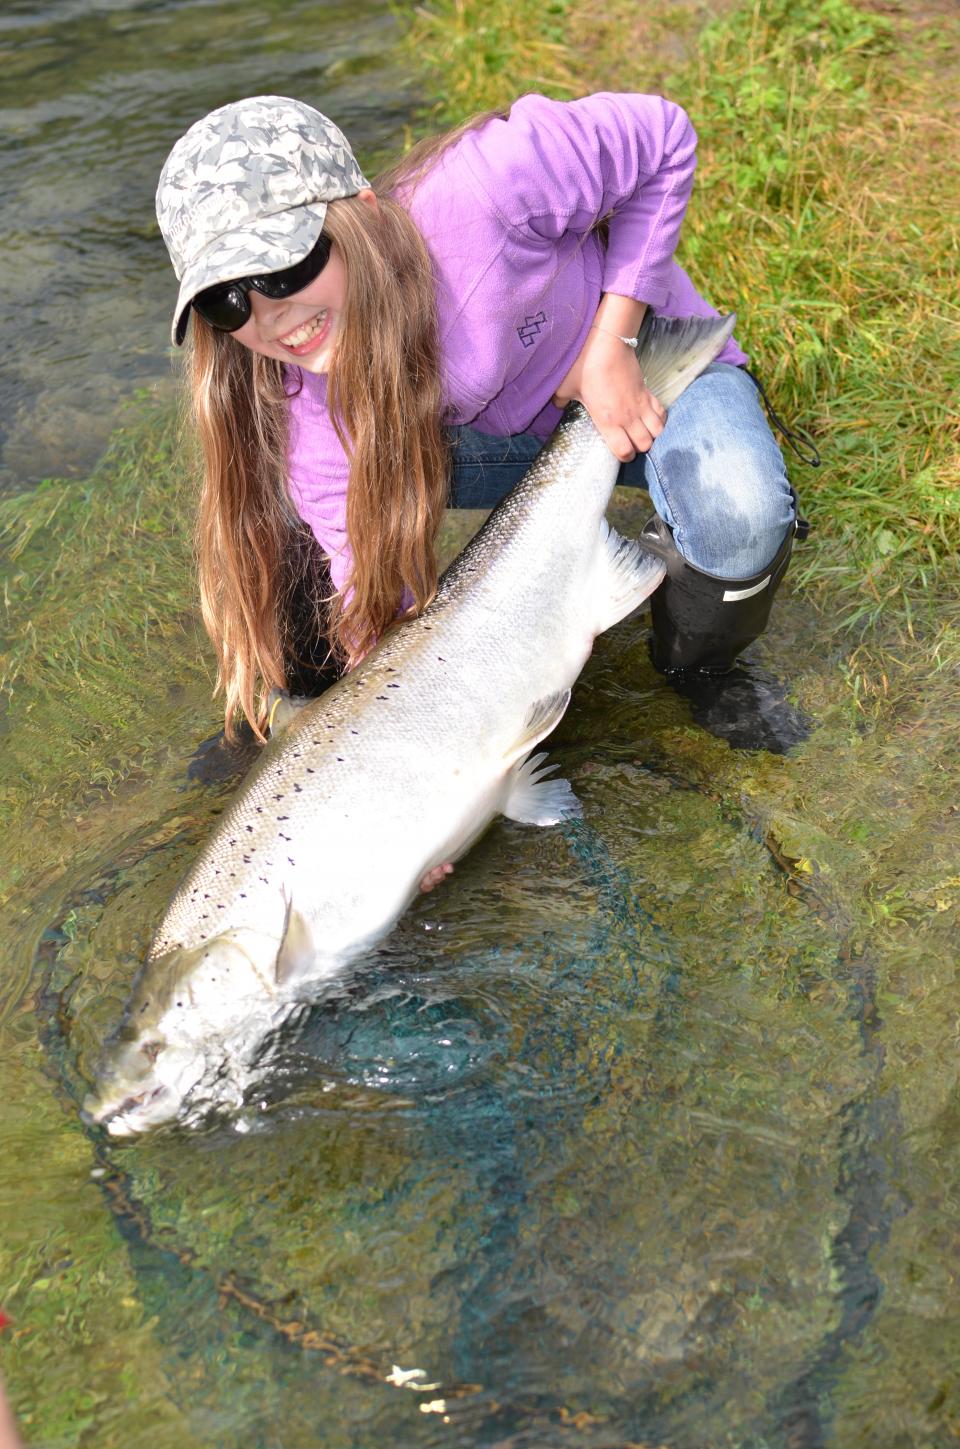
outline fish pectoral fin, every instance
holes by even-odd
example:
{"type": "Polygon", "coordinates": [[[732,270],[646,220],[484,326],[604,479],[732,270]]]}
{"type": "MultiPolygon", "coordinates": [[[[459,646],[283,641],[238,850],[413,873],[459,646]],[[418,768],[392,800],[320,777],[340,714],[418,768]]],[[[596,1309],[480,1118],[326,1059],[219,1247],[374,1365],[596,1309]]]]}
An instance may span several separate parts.
{"type": "Polygon", "coordinates": [[[525,719],[522,731],[504,754],[505,762],[511,766],[527,755],[532,748],[549,734],[560,722],[570,702],[572,690],[566,689],[541,698],[532,705],[525,719]]]}
{"type": "Polygon", "coordinates": [[[595,607],[595,629],[599,634],[626,617],[643,604],[659,585],[666,572],[665,564],[635,541],[624,538],[604,520],[601,524],[595,607]]]}
{"type": "Polygon", "coordinates": [[[273,688],[268,695],[268,727],[271,740],[280,734],[306,705],[312,702],[308,697],[292,697],[287,691],[273,688]]]}
{"type": "Polygon", "coordinates": [[[312,933],[304,917],[294,909],[292,903],[288,903],[284,934],[276,960],[275,971],[277,986],[283,986],[300,974],[304,966],[312,960],[316,952],[312,933]]]}
{"type": "Polygon", "coordinates": [[[541,752],[515,764],[510,772],[509,793],[501,812],[507,817],[521,823],[543,826],[556,824],[563,820],[582,816],[582,807],[569,782],[563,778],[546,780],[560,767],[556,764],[543,766],[547,753],[541,752]]]}

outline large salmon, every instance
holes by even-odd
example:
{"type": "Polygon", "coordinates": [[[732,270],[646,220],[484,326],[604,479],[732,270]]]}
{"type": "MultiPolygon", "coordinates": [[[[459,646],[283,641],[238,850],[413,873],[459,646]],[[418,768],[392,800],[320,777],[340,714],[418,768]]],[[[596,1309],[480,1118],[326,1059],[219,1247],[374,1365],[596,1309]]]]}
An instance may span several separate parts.
{"type": "MultiPolygon", "coordinates": [[[[116,1035],[109,1044],[85,1114],[119,1136],[241,1096],[245,1074],[264,1041],[318,985],[387,933],[411,901],[428,869],[461,856],[498,813],[534,825],[550,825],[580,811],[567,781],[552,779],[533,749],[560,721],[596,636],[640,606],[662,579],[663,565],[637,544],[620,538],[603,519],[620,467],[582,406],[574,403],[525,475],[443,576],[435,599],[423,614],[393,629],[362,663],[321,697],[296,712],[268,746],[174,897],[153,939],[116,1035]]],[[[734,327],[730,318],[645,321],[638,352],[648,388],[668,407],[720,350],[734,327]]]]}

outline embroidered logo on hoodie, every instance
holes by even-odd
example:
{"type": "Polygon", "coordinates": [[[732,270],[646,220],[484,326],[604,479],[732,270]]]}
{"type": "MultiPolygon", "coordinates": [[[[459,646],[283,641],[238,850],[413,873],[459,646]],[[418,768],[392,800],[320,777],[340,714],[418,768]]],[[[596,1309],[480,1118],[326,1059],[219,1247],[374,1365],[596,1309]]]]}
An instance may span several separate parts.
{"type": "Polygon", "coordinates": [[[527,315],[522,326],[517,328],[518,335],[524,348],[532,346],[547,320],[545,313],[541,310],[533,316],[527,315]]]}

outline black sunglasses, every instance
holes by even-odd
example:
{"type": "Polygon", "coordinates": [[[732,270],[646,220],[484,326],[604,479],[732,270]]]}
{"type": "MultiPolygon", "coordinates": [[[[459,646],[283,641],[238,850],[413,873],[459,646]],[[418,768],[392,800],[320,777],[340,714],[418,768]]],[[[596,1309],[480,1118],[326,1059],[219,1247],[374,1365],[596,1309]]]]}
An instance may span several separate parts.
{"type": "Polygon", "coordinates": [[[251,288],[272,299],[282,299],[299,292],[317,277],[329,261],[331,250],[331,240],[323,233],[305,258],[289,267],[269,274],[246,277],[214,285],[199,292],[191,301],[191,306],[208,324],[221,331],[234,332],[247,322],[252,313],[248,293],[251,288]]]}

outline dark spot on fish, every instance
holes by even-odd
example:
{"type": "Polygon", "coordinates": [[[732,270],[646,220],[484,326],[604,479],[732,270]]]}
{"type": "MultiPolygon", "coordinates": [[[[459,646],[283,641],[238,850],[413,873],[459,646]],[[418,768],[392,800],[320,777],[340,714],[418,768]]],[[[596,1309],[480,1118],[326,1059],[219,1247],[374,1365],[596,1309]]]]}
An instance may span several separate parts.
{"type": "Polygon", "coordinates": [[[302,793],[302,788],[299,784],[295,784],[294,789],[296,793],[302,793]]]}
{"type": "Polygon", "coordinates": [[[338,762],[344,762],[344,757],[338,757],[340,756],[336,757],[338,762]]]}
{"type": "Polygon", "coordinates": [[[232,838],[229,843],[232,845],[236,845],[237,842],[235,838],[232,838]]]}
{"type": "Polygon", "coordinates": [[[277,817],[278,822],[289,820],[289,816],[285,815],[277,817]]]}
{"type": "Polygon", "coordinates": [[[388,688],[392,688],[396,689],[400,687],[399,683],[392,682],[387,685],[388,688]]]}
{"type": "Polygon", "coordinates": [[[147,1010],[150,1004],[149,1000],[144,1003],[145,1004],[141,1007],[140,1014],[142,1014],[147,1010]]]}
{"type": "Polygon", "coordinates": [[[210,899],[210,894],[208,893],[204,893],[204,899],[210,899]]]}
{"type": "Polygon", "coordinates": [[[354,735],[358,735],[359,733],[360,732],[355,729],[351,728],[350,732],[354,735]]]}
{"type": "Polygon", "coordinates": [[[437,656],[439,662],[446,662],[443,656],[437,656]]]}
{"type": "Polygon", "coordinates": [[[246,898],[246,893],[242,892],[239,893],[241,899],[242,898],[246,898]]]}
{"type": "Polygon", "coordinates": [[[218,904],[217,909],[222,911],[226,907],[222,904],[218,904]]]}
{"type": "Polygon", "coordinates": [[[242,858],[245,864],[249,864],[250,862],[250,857],[246,855],[242,858]]]}
{"type": "Polygon", "coordinates": [[[262,813],[262,807],[258,806],[256,808],[256,813],[262,813]]]}
{"type": "Polygon", "coordinates": [[[245,827],[248,833],[253,833],[253,826],[249,824],[248,823],[245,827]]]}
{"type": "Polygon", "coordinates": [[[260,881],[265,884],[269,884],[268,878],[264,877],[259,877],[260,881]]]}
{"type": "Polygon", "coordinates": [[[274,797],[275,800],[280,800],[284,797],[282,793],[277,793],[274,797]]]}
{"type": "Polygon", "coordinates": [[[288,862],[293,866],[295,865],[295,860],[291,857],[287,857],[288,862]]]}
{"type": "Polygon", "coordinates": [[[309,767],[307,767],[307,773],[311,774],[315,773],[315,770],[309,767]]]}
{"type": "Polygon", "coordinates": [[[377,694],[376,699],[386,701],[387,697],[382,695],[378,695],[377,694]]]}

